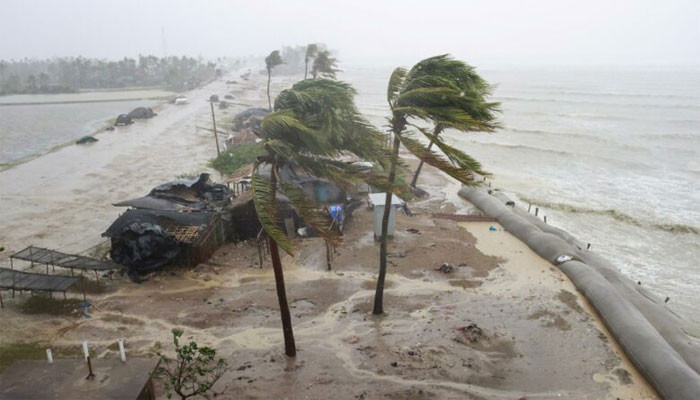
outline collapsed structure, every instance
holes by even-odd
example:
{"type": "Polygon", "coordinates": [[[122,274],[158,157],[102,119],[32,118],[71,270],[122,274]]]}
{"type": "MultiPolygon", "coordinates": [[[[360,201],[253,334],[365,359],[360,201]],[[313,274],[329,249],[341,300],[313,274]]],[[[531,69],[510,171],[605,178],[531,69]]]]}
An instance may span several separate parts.
{"type": "Polygon", "coordinates": [[[127,267],[131,278],[138,281],[138,276],[172,263],[191,266],[207,260],[220,245],[228,239],[231,234],[230,208],[232,197],[232,191],[225,185],[209,183],[209,174],[204,173],[197,178],[180,179],[156,187],[146,196],[114,204],[119,207],[130,207],[125,213],[121,214],[102,235],[111,238],[110,256],[113,260],[127,267]]]}

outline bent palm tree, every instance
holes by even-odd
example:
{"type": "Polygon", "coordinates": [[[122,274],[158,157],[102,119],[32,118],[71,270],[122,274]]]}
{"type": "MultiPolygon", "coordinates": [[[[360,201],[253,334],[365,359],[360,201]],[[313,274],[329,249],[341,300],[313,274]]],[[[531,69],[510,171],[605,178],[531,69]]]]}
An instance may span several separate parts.
{"type": "Polygon", "coordinates": [[[355,91],[345,83],[324,79],[300,81],[290,89],[282,91],[276,100],[274,111],[263,119],[260,134],[265,154],[257,158],[252,179],[253,198],[259,221],[270,239],[270,250],[282,320],[286,354],[292,358],[296,352],[280,257],[279,248],[292,255],[295,249],[295,243],[287,237],[282,228],[277,199],[279,191],[286,195],[297,214],[315,231],[328,242],[335,244],[340,240],[338,234],[329,229],[327,219],[318,210],[318,205],[306,196],[299,186],[280,178],[282,169],[295,173],[299,172],[332,181],[342,186],[354,185],[362,181],[368,181],[375,186],[387,187],[387,178],[369,173],[355,163],[339,159],[350,154],[364,160],[376,162],[385,167],[389,166],[388,153],[382,145],[384,136],[361,117],[354,104],[355,91]],[[270,170],[268,175],[263,169],[270,170]]]}
{"type": "Polygon", "coordinates": [[[317,45],[312,43],[307,45],[306,53],[305,58],[305,72],[304,79],[307,79],[308,73],[308,67],[309,61],[313,58],[315,58],[318,52],[318,47],[317,45]]]}
{"type": "MultiPolygon", "coordinates": [[[[472,112],[481,115],[480,120],[487,119],[493,122],[493,111],[495,111],[495,104],[483,101],[492,94],[493,87],[477,74],[474,68],[465,64],[464,66],[454,65],[451,72],[450,70],[445,71],[449,76],[453,77],[454,85],[460,89],[460,95],[474,100],[472,112]]],[[[450,127],[448,122],[443,121],[434,121],[432,135],[437,138],[446,129],[450,127]]],[[[421,159],[410,184],[414,189],[424,163],[421,159]]],[[[492,131],[496,126],[489,126],[484,129],[476,126],[470,131],[479,130],[492,131]]],[[[431,139],[427,149],[430,150],[435,142],[431,139]]]]}
{"type": "Polygon", "coordinates": [[[265,59],[266,69],[268,74],[267,89],[267,95],[268,99],[269,109],[272,110],[271,98],[270,93],[270,86],[272,69],[275,67],[284,63],[282,59],[278,50],[274,50],[265,59]]]}
{"type": "Polygon", "coordinates": [[[317,53],[313,63],[311,72],[314,79],[315,79],[319,76],[335,79],[336,75],[336,72],[341,71],[335,67],[337,67],[337,58],[331,57],[329,51],[324,50],[317,53]]]}
{"type": "MultiPolygon", "coordinates": [[[[466,185],[474,185],[478,184],[472,177],[474,173],[485,174],[479,162],[463,152],[445,143],[439,136],[441,129],[447,127],[465,131],[492,131],[498,127],[494,113],[498,111],[498,103],[488,102],[486,98],[490,92],[486,88],[479,90],[467,90],[470,81],[476,87],[485,83],[474,71],[472,67],[445,54],[420,61],[408,72],[402,68],[396,68],[391,75],[388,86],[387,97],[391,110],[390,127],[393,134],[392,156],[388,179],[390,188],[395,181],[399,149],[401,143],[420,160],[441,170],[466,185]],[[419,141],[412,137],[412,132],[406,130],[410,125],[422,134],[443,153],[444,157],[427,148],[419,141]],[[408,122],[412,119],[427,121],[441,128],[438,132],[427,130],[408,122]]],[[[392,196],[391,189],[387,193],[382,223],[382,231],[380,239],[380,265],[373,309],[374,314],[383,314],[383,293],[387,263],[387,232],[392,196]]]]}

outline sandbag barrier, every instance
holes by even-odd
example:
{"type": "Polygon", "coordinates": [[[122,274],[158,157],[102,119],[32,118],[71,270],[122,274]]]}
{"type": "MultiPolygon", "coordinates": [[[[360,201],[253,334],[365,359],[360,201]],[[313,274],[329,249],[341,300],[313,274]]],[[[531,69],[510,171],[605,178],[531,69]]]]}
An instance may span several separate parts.
{"type": "Polygon", "coordinates": [[[666,309],[662,302],[623,275],[602,257],[590,251],[583,250],[584,246],[571,235],[541,221],[520,208],[504,205],[510,200],[501,193],[492,195],[479,188],[464,187],[457,193],[488,215],[496,219],[506,230],[525,243],[540,256],[558,267],[569,277],[580,292],[584,294],[632,362],[648,380],[662,397],[671,400],[700,400],[700,342],[683,331],[686,321],[666,309]],[[571,256],[572,260],[558,263],[556,259],[563,255],[571,256]]]}

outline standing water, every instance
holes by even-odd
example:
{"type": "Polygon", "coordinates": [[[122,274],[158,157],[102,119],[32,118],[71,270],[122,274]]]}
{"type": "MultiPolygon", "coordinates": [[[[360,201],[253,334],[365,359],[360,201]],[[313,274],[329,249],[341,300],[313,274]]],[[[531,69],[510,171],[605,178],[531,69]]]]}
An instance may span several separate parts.
{"type": "Polygon", "coordinates": [[[95,132],[119,114],[126,113],[137,107],[152,107],[173,93],[160,90],[130,90],[126,91],[100,92],[48,95],[17,95],[0,97],[0,164],[11,163],[49,150],[54,147],[95,132]]]}
{"type": "MultiPolygon", "coordinates": [[[[519,200],[522,206],[531,203],[547,216],[548,222],[569,232],[584,242],[590,242],[593,250],[603,255],[634,281],[640,282],[663,298],[669,295],[671,309],[699,324],[700,270],[697,260],[700,255],[700,91],[700,71],[696,69],[605,69],[568,67],[556,69],[540,68],[479,69],[486,80],[497,85],[493,99],[502,102],[504,128],[492,134],[446,132],[447,140],[478,159],[493,174],[496,185],[519,200]]],[[[360,108],[375,125],[384,126],[389,112],[386,97],[386,87],[391,68],[348,67],[341,78],[353,84],[359,92],[358,101],[360,108]]]]}

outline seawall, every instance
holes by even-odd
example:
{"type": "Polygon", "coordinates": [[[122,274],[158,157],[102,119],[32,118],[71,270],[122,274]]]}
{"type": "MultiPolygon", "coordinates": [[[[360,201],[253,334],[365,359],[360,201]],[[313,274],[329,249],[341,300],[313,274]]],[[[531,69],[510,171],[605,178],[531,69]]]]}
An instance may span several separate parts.
{"type": "Polygon", "coordinates": [[[687,322],[664,307],[664,303],[624,276],[605,259],[593,252],[585,250],[585,246],[568,233],[547,224],[518,207],[505,205],[510,199],[498,191],[488,191],[478,188],[464,187],[457,193],[489,216],[496,218],[505,229],[525,243],[542,257],[561,269],[587,298],[633,363],[665,399],[692,400],[700,397],[700,341],[684,331],[687,322]],[[563,261],[560,256],[567,256],[563,261]]]}

